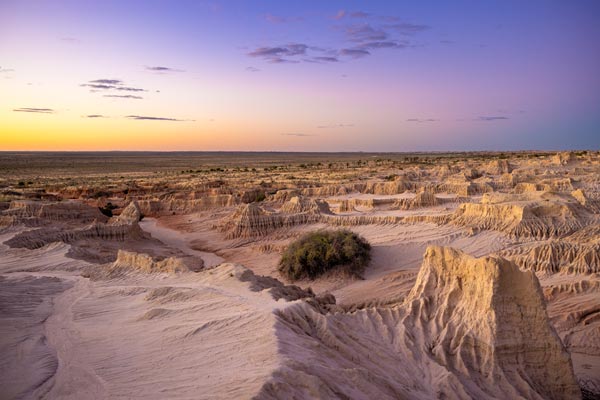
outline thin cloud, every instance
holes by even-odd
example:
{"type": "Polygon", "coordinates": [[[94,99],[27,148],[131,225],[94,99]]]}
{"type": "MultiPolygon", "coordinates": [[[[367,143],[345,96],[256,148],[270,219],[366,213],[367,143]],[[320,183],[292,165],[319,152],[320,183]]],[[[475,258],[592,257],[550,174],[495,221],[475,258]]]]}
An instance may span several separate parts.
{"type": "Polygon", "coordinates": [[[382,29],[373,27],[369,24],[352,24],[354,25],[349,25],[343,28],[346,35],[349,40],[354,42],[375,41],[380,41],[385,40],[390,36],[387,32],[382,29]]]}
{"type": "Polygon", "coordinates": [[[99,114],[89,114],[91,115],[86,115],[85,118],[107,118],[109,117],[99,114]]]}
{"type": "Polygon", "coordinates": [[[403,22],[402,23],[390,24],[385,26],[385,28],[393,30],[402,35],[413,35],[420,32],[430,29],[429,25],[419,24],[415,24],[403,22]]]}
{"type": "Polygon", "coordinates": [[[249,66],[245,68],[246,71],[251,72],[257,72],[261,71],[260,69],[250,66],[249,66]]]}
{"type": "Polygon", "coordinates": [[[415,122],[419,123],[430,122],[435,122],[439,121],[438,119],[428,118],[424,119],[420,118],[409,118],[411,119],[407,119],[406,122],[415,122]]]}
{"type": "Polygon", "coordinates": [[[354,124],[345,124],[339,123],[341,124],[323,125],[316,126],[318,127],[316,128],[323,129],[339,128],[354,127],[354,124]]]}
{"type": "Polygon", "coordinates": [[[504,120],[508,120],[509,118],[505,116],[481,116],[477,118],[474,120],[481,121],[489,121],[504,120]]]}
{"type": "Polygon", "coordinates": [[[62,37],[58,40],[69,43],[79,43],[79,40],[77,38],[69,37],[62,37]]]}
{"type": "Polygon", "coordinates": [[[270,14],[267,14],[263,17],[269,22],[275,24],[281,24],[285,23],[302,21],[304,19],[301,17],[290,17],[278,16],[270,14]]]}
{"type": "Polygon", "coordinates": [[[120,80],[114,79],[99,79],[90,81],[88,81],[92,84],[97,84],[116,85],[121,85],[124,83],[120,80]]]}
{"type": "Polygon", "coordinates": [[[14,69],[7,69],[0,67],[0,73],[5,73],[14,72],[14,69]]]}
{"type": "Polygon", "coordinates": [[[377,41],[375,42],[367,42],[362,44],[357,48],[364,49],[376,49],[393,48],[400,49],[408,47],[409,45],[408,41],[377,41]]]}
{"type": "MultiPolygon", "coordinates": [[[[388,49],[403,49],[411,47],[411,43],[405,39],[394,38],[391,31],[379,26],[368,23],[360,23],[337,27],[337,29],[343,32],[348,42],[353,44],[350,46],[339,50],[338,54],[342,56],[347,56],[355,59],[371,55],[373,50],[388,49]]],[[[396,23],[398,24],[386,25],[397,35],[411,35],[427,28],[425,25],[420,25],[404,23],[396,23]]]]}
{"type": "Polygon", "coordinates": [[[139,92],[146,92],[147,90],[145,89],[127,86],[125,84],[122,80],[114,79],[95,79],[97,80],[92,80],[85,83],[79,85],[82,87],[89,87],[91,92],[98,91],[105,91],[114,90],[118,91],[139,92]]]}
{"type": "Polygon", "coordinates": [[[316,56],[318,57],[313,57],[310,59],[306,59],[305,61],[311,62],[322,63],[335,62],[339,62],[339,60],[337,57],[329,56],[316,56]]]}
{"type": "Polygon", "coordinates": [[[396,16],[379,16],[378,19],[385,22],[395,22],[400,21],[400,18],[396,16]]]}
{"type": "Polygon", "coordinates": [[[140,96],[130,95],[103,95],[103,97],[110,98],[115,98],[132,99],[142,99],[144,98],[140,96]]]}
{"type": "Polygon", "coordinates": [[[280,135],[286,136],[303,137],[304,137],[317,136],[312,134],[298,133],[283,133],[280,135]]]}
{"type": "Polygon", "coordinates": [[[55,113],[55,110],[48,108],[31,108],[25,107],[27,108],[19,108],[13,109],[13,111],[18,112],[41,113],[48,114],[55,113]]]}
{"type": "Polygon", "coordinates": [[[279,57],[273,57],[275,58],[270,58],[269,57],[268,62],[276,64],[290,64],[288,63],[295,64],[301,62],[297,60],[294,60],[286,59],[279,57]]]}
{"type": "Polygon", "coordinates": [[[343,19],[346,15],[346,11],[342,9],[343,10],[339,10],[332,18],[335,20],[339,20],[343,19]]]}
{"type": "Polygon", "coordinates": [[[298,43],[294,43],[281,47],[272,47],[260,48],[248,54],[252,56],[270,56],[274,55],[279,56],[283,55],[287,56],[302,55],[306,54],[308,47],[306,44],[298,43]]]}
{"type": "Polygon", "coordinates": [[[115,89],[120,91],[124,91],[141,92],[146,92],[147,90],[139,88],[129,87],[116,87],[115,89]]]}
{"type": "Polygon", "coordinates": [[[370,17],[371,14],[366,12],[360,11],[354,11],[356,12],[351,12],[349,15],[354,18],[366,18],[370,17]]]}
{"type": "Polygon", "coordinates": [[[348,56],[354,58],[359,58],[367,56],[371,54],[369,51],[363,49],[357,48],[347,48],[345,49],[341,49],[339,53],[340,55],[344,56],[348,56]]]}
{"type": "Polygon", "coordinates": [[[168,67],[162,66],[146,66],[145,69],[149,71],[161,73],[180,72],[185,72],[182,70],[176,69],[168,67]]]}
{"type": "Polygon", "coordinates": [[[144,116],[132,115],[130,115],[125,117],[125,118],[133,120],[137,120],[158,121],[173,121],[177,122],[186,121],[179,119],[162,117],[144,116]]]}
{"type": "Polygon", "coordinates": [[[91,84],[82,84],[79,86],[85,87],[89,87],[95,90],[107,90],[112,89],[116,86],[111,85],[99,84],[93,84],[89,83],[91,84]]]}
{"type": "Polygon", "coordinates": [[[344,57],[356,59],[371,55],[373,51],[384,49],[404,49],[417,46],[410,42],[406,36],[412,36],[430,28],[426,25],[400,22],[395,18],[384,18],[388,23],[382,26],[376,22],[381,19],[363,11],[348,12],[341,9],[332,19],[339,20],[349,17],[366,19],[366,22],[347,24],[333,27],[344,34],[346,41],[346,46],[335,49],[313,46],[303,43],[292,43],[284,45],[258,47],[246,54],[251,57],[260,58],[270,63],[297,63],[301,62],[318,63],[327,63],[345,61],[344,57]]]}
{"type": "Polygon", "coordinates": [[[302,56],[306,55],[307,49],[309,49],[308,45],[301,43],[290,43],[290,44],[272,47],[260,47],[246,54],[249,55],[247,56],[262,58],[271,63],[297,63],[297,60],[291,60],[286,57],[302,56]]]}

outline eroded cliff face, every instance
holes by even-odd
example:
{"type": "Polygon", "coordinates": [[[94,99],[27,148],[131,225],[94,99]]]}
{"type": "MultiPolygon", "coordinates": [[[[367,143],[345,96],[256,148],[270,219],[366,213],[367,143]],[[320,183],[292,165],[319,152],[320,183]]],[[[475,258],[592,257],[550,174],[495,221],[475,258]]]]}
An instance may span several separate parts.
{"type": "Polygon", "coordinates": [[[0,212],[0,228],[13,225],[38,226],[60,222],[66,222],[89,223],[95,221],[105,222],[109,219],[100,212],[98,208],[86,204],[78,201],[50,202],[46,202],[26,200],[16,200],[11,202],[9,208],[0,212]]]}
{"type": "Polygon", "coordinates": [[[503,251],[502,255],[512,260],[522,268],[531,270],[547,274],[562,273],[575,274],[589,274],[600,273],[600,243],[573,242],[566,240],[552,240],[542,243],[534,243],[526,244],[503,251]]]}
{"type": "Polygon", "coordinates": [[[485,391],[495,386],[503,389],[504,393],[527,398],[576,398],[579,394],[569,356],[549,322],[540,285],[533,272],[520,270],[514,263],[498,257],[474,258],[452,248],[430,247],[427,251],[416,283],[407,300],[408,315],[404,322],[405,326],[421,328],[423,341],[415,341],[424,350],[428,349],[435,360],[450,370],[471,378],[485,391]]]}
{"type": "Polygon", "coordinates": [[[122,250],[118,250],[117,258],[113,263],[103,266],[93,266],[88,268],[85,275],[95,280],[102,279],[107,279],[122,278],[129,275],[138,274],[175,274],[189,272],[200,272],[204,265],[202,258],[188,256],[157,258],[147,254],[122,250]]]}
{"type": "Polygon", "coordinates": [[[415,285],[403,304],[390,307],[375,307],[348,313],[322,314],[303,304],[296,304],[279,311],[277,333],[284,363],[264,386],[260,398],[274,398],[282,395],[307,398],[312,396],[397,398],[474,398],[575,399],[581,396],[573,371],[570,358],[548,320],[543,296],[537,279],[533,273],[521,271],[515,264],[498,257],[475,258],[452,248],[428,247],[415,285]]]}
{"type": "Polygon", "coordinates": [[[470,203],[461,204],[455,213],[452,222],[457,225],[469,227],[479,230],[493,230],[500,231],[511,237],[518,239],[545,239],[564,236],[583,228],[594,221],[591,211],[582,206],[571,197],[542,192],[512,197],[504,195],[484,196],[480,203],[470,203]]]}
{"type": "Polygon", "coordinates": [[[138,222],[142,219],[143,215],[141,210],[137,201],[133,200],[122,211],[118,216],[110,220],[109,224],[115,225],[126,224],[133,224],[138,222]]]}

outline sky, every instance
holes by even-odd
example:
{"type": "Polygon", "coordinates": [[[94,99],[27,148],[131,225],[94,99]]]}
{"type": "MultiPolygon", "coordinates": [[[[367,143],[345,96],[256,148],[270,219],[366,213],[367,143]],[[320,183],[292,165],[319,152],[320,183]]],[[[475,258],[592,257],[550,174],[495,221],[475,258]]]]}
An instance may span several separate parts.
{"type": "Polygon", "coordinates": [[[600,149],[600,2],[595,0],[549,1],[188,1],[52,1],[0,0],[0,151],[18,150],[303,151],[408,151],[600,149]]]}

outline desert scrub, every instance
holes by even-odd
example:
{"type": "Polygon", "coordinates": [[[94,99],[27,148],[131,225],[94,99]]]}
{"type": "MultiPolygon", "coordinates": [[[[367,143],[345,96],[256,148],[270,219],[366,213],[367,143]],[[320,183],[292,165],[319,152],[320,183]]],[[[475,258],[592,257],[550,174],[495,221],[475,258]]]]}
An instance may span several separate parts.
{"type": "Polygon", "coordinates": [[[320,230],[305,235],[290,244],[284,252],[278,266],[279,272],[292,281],[305,278],[314,279],[327,272],[334,271],[360,277],[370,260],[371,245],[363,238],[350,230],[320,230]]]}

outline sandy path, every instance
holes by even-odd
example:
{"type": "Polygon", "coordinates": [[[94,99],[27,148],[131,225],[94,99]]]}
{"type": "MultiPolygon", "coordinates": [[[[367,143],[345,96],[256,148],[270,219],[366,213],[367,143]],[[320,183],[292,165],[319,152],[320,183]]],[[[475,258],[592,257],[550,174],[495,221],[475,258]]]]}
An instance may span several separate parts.
{"type": "Polygon", "coordinates": [[[166,227],[160,224],[158,220],[146,217],[140,223],[140,227],[145,231],[151,234],[155,238],[159,240],[168,246],[178,249],[187,254],[201,257],[204,261],[206,267],[213,267],[222,263],[225,259],[213,253],[196,250],[191,248],[189,242],[194,239],[190,234],[184,234],[178,231],[166,227]]]}

